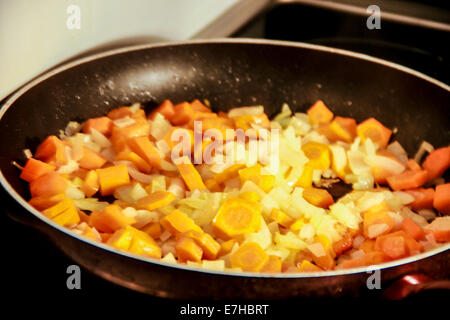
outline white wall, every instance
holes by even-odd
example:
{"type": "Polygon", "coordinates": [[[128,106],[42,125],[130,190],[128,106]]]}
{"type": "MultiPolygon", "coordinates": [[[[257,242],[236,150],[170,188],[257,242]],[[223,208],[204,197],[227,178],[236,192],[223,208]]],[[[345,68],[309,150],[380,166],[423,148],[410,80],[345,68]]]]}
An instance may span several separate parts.
{"type": "Polygon", "coordinates": [[[84,51],[104,45],[109,46],[123,44],[189,39],[240,0],[0,0],[0,99],[24,83],[45,70],[84,51]],[[70,15],[65,10],[72,4],[80,7],[80,29],[68,30],[67,21],[70,15]]]}

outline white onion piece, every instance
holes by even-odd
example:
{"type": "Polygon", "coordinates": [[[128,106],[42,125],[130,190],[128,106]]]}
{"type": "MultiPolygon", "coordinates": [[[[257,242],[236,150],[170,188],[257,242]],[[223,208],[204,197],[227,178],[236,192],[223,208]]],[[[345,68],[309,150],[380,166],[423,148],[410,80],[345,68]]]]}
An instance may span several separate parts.
{"type": "Polygon", "coordinates": [[[436,216],[435,212],[431,209],[421,209],[420,211],[419,209],[417,213],[428,221],[431,221],[435,219],[436,217],[436,216]]]}
{"type": "Polygon", "coordinates": [[[23,152],[26,158],[28,159],[33,157],[32,152],[31,153],[30,149],[24,149],[23,152]]]}
{"type": "Polygon", "coordinates": [[[405,163],[407,162],[408,158],[407,152],[405,150],[398,141],[395,141],[393,142],[387,146],[387,150],[391,152],[394,156],[402,162],[405,163]]]}
{"type": "Polygon", "coordinates": [[[364,236],[360,235],[356,236],[353,240],[353,246],[354,248],[359,249],[362,244],[365,240],[364,236]]]}
{"type": "Polygon", "coordinates": [[[372,239],[382,234],[386,231],[389,230],[389,225],[383,223],[381,224],[376,224],[369,226],[368,231],[368,237],[372,239]]]}
{"type": "Polygon", "coordinates": [[[307,247],[311,252],[314,256],[319,257],[325,256],[326,254],[326,252],[322,244],[320,243],[315,243],[307,246],[307,247]]]}
{"type": "Polygon", "coordinates": [[[150,184],[153,179],[154,179],[155,175],[150,175],[139,172],[138,170],[130,166],[127,166],[128,172],[131,177],[137,181],[146,184],[150,184]]]}
{"type": "Polygon", "coordinates": [[[76,134],[71,140],[71,144],[72,148],[71,153],[71,158],[76,161],[80,160],[83,156],[84,136],[81,134],[76,134]]]}
{"type": "Polygon", "coordinates": [[[165,160],[161,160],[161,169],[164,171],[177,171],[177,167],[173,164],[165,160]]]}
{"type": "Polygon", "coordinates": [[[121,128],[129,126],[135,124],[136,122],[135,120],[131,118],[128,115],[122,118],[117,119],[113,121],[114,125],[121,128]]]}
{"type": "Polygon", "coordinates": [[[228,116],[230,118],[232,118],[245,115],[252,116],[260,115],[264,113],[264,107],[262,106],[247,106],[249,107],[244,107],[234,108],[230,110],[229,109],[228,116]]]}
{"type": "Polygon", "coordinates": [[[82,127],[80,123],[74,121],[70,121],[67,125],[64,131],[64,135],[67,137],[73,136],[74,135],[80,131],[82,127]]]}
{"type": "Polygon", "coordinates": [[[397,161],[384,156],[374,155],[370,156],[367,156],[365,160],[371,167],[381,168],[387,171],[393,175],[396,175],[401,173],[405,170],[405,166],[397,161]]]}
{"type": "Polygon", "coordinates": [[[106,148],[101,151],[100,153],[102,157],[103,157],[110,162],[113,162],[115,158],[116,154],[113,148],[109,147],[111,148],[106,148]]]}
{"type": "Polygon", "coordinates": [[[423,141],[420,146],[414,157],[414,160],[419,163],[421,159],[426,152],[431,153],[434,149],[434,148],[431,144],[426,141],[423,141]]]}
{"type": "Polygon", "coordinates": [[[111,146],[112,145],[108,138],[105,136],[100,132],[94,128],[91,128],[91,138],[93,141],[95,143],[99,145],[103,148],[107,148],[111,146]]]}

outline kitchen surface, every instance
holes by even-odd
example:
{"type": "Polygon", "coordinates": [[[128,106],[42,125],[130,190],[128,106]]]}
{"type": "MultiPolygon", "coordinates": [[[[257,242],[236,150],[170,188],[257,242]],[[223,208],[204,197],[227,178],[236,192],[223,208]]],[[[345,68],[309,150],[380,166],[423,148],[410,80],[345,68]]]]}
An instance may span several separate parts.
{"type": "MultiPolygon", "coordinates": [[[[0,100],[5,99],[19,88],[43,72],[66,61],[104,50],[137,44],[225,37],[270,39],[303,42],[354,51],[401,64],[448,84],[450,80],[450,11],[448,1],[432,0],[407,1],[403,0],[341,0],[337,1],[315,0],[217,0],[122,1],[54,0],[29,1],[0,1],[0,100]],[[366,8],[376,4],[381,10],[381,28],[368,29],[367,25],[370,14],[366,8]],[[81,24],[77,30],[77,20],[70,20],[80,9],[81,24]]],[[[2,259],[3,289],[11,299],[49,302],[54,300],[73,308],[82,301],[95,300],[99,297],[117,300],[124,299],[145,305],[146,310],[166,310],[168,318],[181,318],[177,311],[186,301],[169,301],[162,298],[149,297],[111,283],[81,269],[81,290],[68,290],[66,282],[68,277],[67,268],[74,263],[37,230],[21,223],[20,215],[7,213],[22,210],[2,191],[1,234],[4,254],[2,259]]],[[[294,312],[297,307],[320,308],[318,301],[290,301],[270,302],[272,313],[260,319],[276,319],[275,315],[294,312]]],[[[432,290],[407,299],[406,303],[440,300],[449,296],[448,291],[432,290]]],[[[372,295],[368,294],[360,301],[370,301],[372,295]]],[[[223,302],[211,302],[215,307],[220,307],[223,302]]],[[[338,306],[336,301],[328,301],[332,306],[338,306]]],[[[350,306],[354,301],[344,301],[350,306]]]]}

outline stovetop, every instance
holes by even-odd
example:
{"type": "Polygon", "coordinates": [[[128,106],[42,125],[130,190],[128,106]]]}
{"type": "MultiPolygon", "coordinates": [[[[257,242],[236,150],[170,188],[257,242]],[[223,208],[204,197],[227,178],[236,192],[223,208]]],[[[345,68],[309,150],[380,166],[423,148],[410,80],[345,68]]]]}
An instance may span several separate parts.
{"type": "MultiPolygon", "coordinates": [[[[382,20],[380,30],[370,30],[365,27],[367,17],[356,14],[309,5],[300,0],[301,3],[282,3],[265,10],[232,36],[301,41],[336,47],[365,53],[402,64],[420,71],[447,83],[449,82],[449,54],[450,32],[382,20]]],[[[47,238],[37,231],[11,220],[5,213],[1,215],[3,230],[1,234],[4,253],[2,262],[4,287],[11,299],[29,299],[50,301],[77,299],[94,299],[111,297],[137,301],[145,301],[147,309],[164,308],[171,304],[164,299],[149,297],[118,286],[82,270],[82,290],[68,290],[66,284],[67,277],[66,268],[74,263],[59,251],[47,238]]],[[[299,301],[290,301],[287,305],[278,303],[279,312],[293,310],[299,301]]],[[[445,6],[444,2],[436,1],[437,5],[445,6]]],[[[185,302],[175,302],[176,306],[185,302]]]]}

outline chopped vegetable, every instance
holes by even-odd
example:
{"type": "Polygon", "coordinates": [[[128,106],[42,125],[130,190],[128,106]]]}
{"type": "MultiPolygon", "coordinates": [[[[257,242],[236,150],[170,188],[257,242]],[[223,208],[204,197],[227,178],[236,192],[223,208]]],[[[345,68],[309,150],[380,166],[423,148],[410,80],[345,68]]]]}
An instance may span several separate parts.
{"type": "Polygon", "coordinates": [[[446,170],[450,167],[450,147],[442,147],[444,148],[435,149],[428,155],[423,163],[423,168],[427,171],[429,176],[429,180],[432,180],[438,177],[443,175],[446,170]]]}
{"type": "Polygon", "coordinates": [[[113,194],[115,189],[122,186],[126,185],[130,183],[130,179],[127,168],[125,164],[121,164],[119,165],[113,166],[97,170],[100,186],[100,190],[102,195],[108,195],[113,194]]]}
{"type": "Polygon", "coordinates": [[[417,171],[407,170],[397,175],[391,176],[386,179],[390,187],[394,190],[402,190],[418,188],[425,184],[429,178],[428,172],[424,170],[417,171]]]}
{"type": "Polygon", "coordinates": [[[240,268],[244,271],[248,271],[257,272],[261,270],[269,259],[269,258],[265,251],[257,244],[253,242],[249,242],[240,246],[235,252],[231,254],[230,260],[232,268],[240,268]]]}
{"type": "Polygon", "coordinates": [[[312,124],[325,123],[329,123],[333,119],[334,115],[321,100],[319,100],[311,106],[308,110],[307,112],[309,119],[312,124]]]}
{"type": "Polygon", "coordinates": [[[392,131],[381,124],[380,122],[373,118],[369,118],[357,126],[357,133],[360,138],[364,143],[365,140],[370,138],[372,142],[377,144],[380,148],[385,149],[391,137],[392,131]]]}
{"type": "Polygon", "coordinates": [[[20,178],[28,182],[31,182],[42,176],[55,170],[55,166],[46,163],[32,158],[29,158],[21,173],[20,178]]]}
{"type": "Polygon", "coordinates": [[[181,176],[191,192],[193,190],[200,189],[198,190],[206,189],[206,187],[200,175],[193,165],[187,157],[185,157],[180,160],[178,164],[176,164],[181,176]]]}
{"type": "Polygon", "coordinates": [[[436,186],[436,189],[433,201],[433,207],[440,212],[444,214],[450,214],[450,183],[440,185],[436,186]]]}

